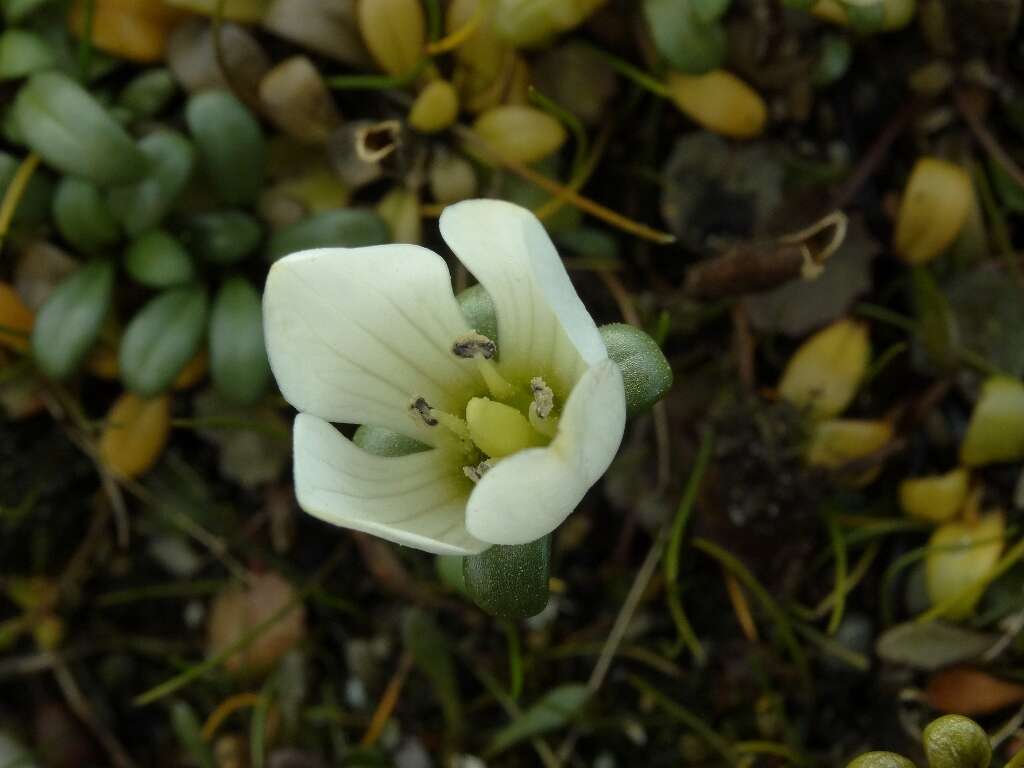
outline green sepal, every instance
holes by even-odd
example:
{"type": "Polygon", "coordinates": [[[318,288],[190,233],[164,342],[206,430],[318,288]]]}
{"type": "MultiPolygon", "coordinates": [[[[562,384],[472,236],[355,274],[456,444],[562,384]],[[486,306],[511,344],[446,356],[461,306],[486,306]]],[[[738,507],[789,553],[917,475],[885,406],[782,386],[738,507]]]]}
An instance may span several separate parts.
{"type": "Polygon", "coordinates": [[[649,409],[668,392],[674,382],[672,369],[657,343],[647,333],[631,325],[615,323],[602,326],[599,330],[607,348],[609,357],[619,366],[623,377],[628,416],[633,417],[649,409]]]}
{"type": "Polygon", "coordinates": [[[463,572],[468,593],[471,598],[479,607],[495,617],[515,619],[530,617],[542,611],[548,603],[551,547],[551,534],[530,543],[521,545],[495,545],[479,555],[465,557],[463,561],[463,572]]]}
{"type": "Polygon", "coordinates": [[[353,444],[367,452],[382,457],[398,457],[429,450],[431,447],[416,440],[384,427],[369,425],[360,425],[352,437],[353,444]]]}
{"type": "MultiPolygon", "coordinates": [[[[460,309],[470,328],[494,341],[498,342],[498,332],[495,306],[493,300],[482,285],[478,284],[465,289],[458,294],[457,299],[460,309]]],[[[500,355],[500,345],[498,351],[500,355]]]]}
{"type": "Polygon", "coordinates": [[[208,308],[208,298],[204,286],[194,284],[166,290],[151,300],[133,318],[125,330],[119,352],[119,363],[122,379],[126,387],[142,397],[151,397],[166,390],[200,347],[205,331],[208,308]]]}
{"type": "Polygon", "coordinates": [[[890,752],[875,751],[867,753],[861,755],[848,764],[847,768],[916,768],[913,762],[898,754],[890,752]]]}
{"type": "Polygon", "coordinates": [[[292,253],[313,248],[330,247],[344,247],[351,248],[383,244],[391,241],[390,231],[386,222],[374,212],[367,209],[351,208],[317,213],[277,231],[270,239],[267,250],[267,259],[272,262],[292,253]]]}
{"type": "Polygon", "coordinates": [[[923,744],[930,768],[987,768],[991,762],[992,751],[989,739],[985,731],[974,721],[961,715],[946,715],[933,721],[924,729],[923,744]]]}
{"type": "Polygon", "coordinates": [[[33,356],[38,366],[47,377],[59,380],[72,374],[98,338],[112,299],[115,271],[113,263],[107,260],[97,260],[78,269],[59,284],[40,310],[33,329],[31,343],[33,356]]]}
{"type": "Polygon", "coordinates": [[[225,281],[217,293],[211,312],[209,331],[210,370],[214,385],[220,393],[233,402],[243,405],[252,405],[262,397],[270,380],[270,369],[264,342],[260,295],[246,278],[236,276],[225,281]]]}

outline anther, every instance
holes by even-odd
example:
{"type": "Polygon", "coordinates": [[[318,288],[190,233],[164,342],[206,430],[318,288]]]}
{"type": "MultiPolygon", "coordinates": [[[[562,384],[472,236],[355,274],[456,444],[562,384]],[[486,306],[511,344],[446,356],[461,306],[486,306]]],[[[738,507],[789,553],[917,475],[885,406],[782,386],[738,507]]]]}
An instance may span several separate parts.
{"type": "Polygon", "coordinates": [[[424,397],[416,397],[411,402],[409,407],[414,416],[418,416],[426,425],[432,427],[438,425],[438,420],[433,416],[431,407],[424,397]]]}
{"type": "Polygon", "coordinates": [[[456,339],[452,347],[452,353],[458,357],[466,359],[472,359],[479,356],[489,360],[495,357],[497,349],[495,342],[483,335],[473,331],[456,339]]]}
{"type": "Polygon", "coordinates": [[[534,377],[530,383],[531,391],[537,414],[542,419],[546,419],[551,413],[554,407],[554,394],[552,390],[541,377],[534,377]]]}
{"type": "Polygon", "coordinates": [[[475,483],[479,482],[482,478],[493,466],[493,460],[489,459],[481,462],[475,466],[469,465],[463,467],[463,472],[469,479],[475,483]]]}

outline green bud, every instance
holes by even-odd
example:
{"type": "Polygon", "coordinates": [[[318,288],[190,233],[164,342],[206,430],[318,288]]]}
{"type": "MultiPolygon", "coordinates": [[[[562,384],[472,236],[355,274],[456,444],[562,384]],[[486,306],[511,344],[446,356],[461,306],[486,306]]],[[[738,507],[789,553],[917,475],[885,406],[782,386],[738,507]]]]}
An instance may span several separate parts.
{"type": "Polygon", "coordinates": [[[317,213],[278,231],[270,238],[267,251],[268,260],[275,261],[291,253],[312,248],[327,247],[346,247],[350,248],[382,244],[390,241],[391,237],[389,228],[385,221],[375,213],[365,209],[352,208],[317,213]]]}
{"type": "Polygon", "coordinates": [[[165,391],[197,351],[202,341],[206,325],[208,299],[205,289],[197,284],[166,290],[146,304],[132,319],[125,331],[119,351],[119,362],[122,379],[126,387],[142,397],[150,397],[165,391]]]}
{"type": "Polygon", "coordinates": [[[479,555],[466,557],[463,561],[463,572],[468,593],[476,604],[491,615],[501,618],[525,618],[535,615],[544,609],[548,602],[549,592],[548,586],[550,570],[551,538],[550,534],[538,540],[524,545],[495,545],[479,555]]]}
{"type": "Polygon", "coordinates": [[[628,416],[633,417],[649,409],[668,392],[673,382],[673,371],[657,343],[645,332],[633,326],[617,323],[602,326],[599,330],[607,348],[609,357],[619,366],[623,376],[628,416]]]}
{"type": "Polygon", "coordinates": [[[924,749],[930,768],[987,768],[990,764],[992,752],[989,739],[985,731],[971,719],[960,715],[946,715],[933,721],[925,728],[923,738],[924,749]]]}
{"type": "Polygon", "coordinates": [[[111,303],[115,271],[113,263],[106,260],[97,260],[77,270],[62,281],[55,289],[40,310],[33,328],[31,344],[33,357],[44,374],[53,379],[62,379],[72,375],[98,338],[111,303]]]}
{"type": "Polygon", "coordinates": [[[916,768],[913,762],[904,757],[892,752],[875,751],[861,755],[848,764],[847,768],[916,768]]]}
{"type": "Polygon", "coordinates": [[[47,164],[65,173],[77,175],[101,186],[134,182],[147,171],[147,159],[124,130],[95,98],[67,76],[54,71],[35,73],[19,91],[13,109],[19,131],[27,144],[42,157],[47,164]]]}

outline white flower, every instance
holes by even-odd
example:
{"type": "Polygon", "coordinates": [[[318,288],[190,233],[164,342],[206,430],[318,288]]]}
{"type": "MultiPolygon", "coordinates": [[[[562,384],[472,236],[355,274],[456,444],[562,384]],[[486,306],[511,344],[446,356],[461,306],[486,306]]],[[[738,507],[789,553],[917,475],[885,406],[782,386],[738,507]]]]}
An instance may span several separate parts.
{"type": "Polygon", "coordinates": [[[440,218],[440,231],[446,242],[492,297],[497,313],[498,339],[488,339],[469,328],[455,299],[446,262],[431,250],[409,245],[316,249],[289,255],[271,267],[264,296],[265,335],[272,368],[284,397],[299,411],[294,428],[295,493],[302,508],[323,520],[438,554],[477,554],[493,544],[523,544],[550,533],[567,517],[612,461],[623,436],[626,412],[622,378],[541,223],[529,211],[502,201],[474,200],[448,207],[440,218]],[[433,449],[396,458],[366,453],[341,434],[331,422],[382,426],[420,441],[433,449]]]}

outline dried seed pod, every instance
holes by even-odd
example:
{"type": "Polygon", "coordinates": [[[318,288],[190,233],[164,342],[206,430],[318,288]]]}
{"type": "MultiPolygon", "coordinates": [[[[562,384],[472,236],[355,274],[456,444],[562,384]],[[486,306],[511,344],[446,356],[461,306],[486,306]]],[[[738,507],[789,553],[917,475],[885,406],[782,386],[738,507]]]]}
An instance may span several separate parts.
{"type": "Polygon", "coordinates": [[[381,163],[399,148],[402,134],[401,125],[398,121],[390,120],[379,122],[363,120],[345,123],[330,136],[327,147],[329,161],[335,173],[346,186],[353,191],[380,178],[383,173],[381,163]]]}
{"type": "Polygon", "coordinates": [[[356,6],[358,27],[366,46],[377,63],[385,72],[393,76],[401,76],[410,73],[423,58],[426,41],[426,19],[420,0],[360,0],[356,6]]]}
{"type": "Polygon", "coordinates": [[[99,455],[105,467],[119,475],[130,478],[142,475],[152,467],[163,451],[170,433],[170,401],[167,395],[147,400],[131,393],[124,393],[116,400],[106,416],[104,428],[99,441],[99,455]]]}
{"type": "Polygon", "coordinates": [[[415,130],[425,133],[433,133],[446,129],[457,119],[459,110],[459,100],[457,91],[450,83],[442,79],[438,79],[431,82],[422,90],[410,110],[408,120],[410,126],[415,130]]]}
{"type": "Polygon", "coordinates": [[[263,78],[259,89],[260,101],[264,114],[285,133],[299,140],[310,143],[324,143],[341,122],[331,95],[312,61],[304,56],[294,56],[278,64],[263,78]]]}
{"type": "Polygon", "coordinates": [[[34,315],[11,285],[0,281],[0,346],[22,353],[28,349],[31,330],[34,322],[34,315]]]}
{"type": "Polygon", "coordinates": [[[493,108],[480,115],[473,125],[473,130],[500,159],[512,162],[530,163],[548,156],[561,147],[566,139],[566,131],[558,121],[547,113],[531,107],[516,105],[507,105],[493,108]]]}
{"type": "Polygon", "coordinates": [[[928,705],[938,711],[974,716],[991,714],[1007,707],[1024,701],[1024,685],[1000,679],[978,669],[960,666],[943,670],[937,673],[929,680],[925,694],[928,705]]]}
{"type": "Polygon", "coordinates": [[[960,458],[965,465],[973,467],[996,462],[1016,461],[1024,457],[1024,385],[1020,380],[1002,376],[993,376],[985,382],[971,416],[967,431],[960,448],[960,458]]]}
{"type": "Polygon", "coordinates": [[[987,585],[979,582],[990,573],[1000,557],[1005,541],[1005,524],[1003,512],[993,511],[976,520],[948,523],[937,529],[930,538],[925,563],[925,578],[928,595],[933,606],[954,598],[960,598],[943,614],[945,618],[957,620],[969,617],[982,596],[987,585]]]}
{"type": "Polygon", "coordinates": [[[226,71],[222,69],[218,58],[211,25],[199,19],[192,19],[176,28],[169,41],[167,53],[167,62],[174,76],[186,91],[193,93],[208,89],[236,89],[248,100],[254,101],[259,90],[259,85],[270,67],[270,61],[262,46],[246,28],[234,23],[225,23],[220,26],[220,42],[226,71]]]}
{"type": "Polygon", "coordinates": [[[915,164],[902,197],[897,222],[894,244],[894,250],[899,257],[912,264],[924,263],[939,255],[953,243],[967,219],[972,206],[973,190],[969,174],[962,168],[947,161],[931,157],[921,157],[915,164]]]}
{"type": "Polygon", "coordinates": [[[666,84],[670,97],[681,111],[702,126],[716,133],[733,138],[744,139],[754,138],[763,132],[767,118],[767,108],[760,94],[734,75],[724,70],[715,70],[702,75],[669,74],[666,84]]]}
{"type": "MultiPolygon", "coordinates": [[[[843,469],[874,454],[890,442],[893,435],[892,424],[883,420],[830,419],[819,422],[814,425],[805,458],[809,465],[832,470],[843,469]]],[[[857,487],[866,484],[878,475],[880,464],[861,471],[852,471],[848,483],[857,487]]]]}
{"type": "MultiPolygon", "coordinates": [[[[142,62],[156,62],[163,59],[169,37],[173,29],[186,15],[181,11],[170,7],[159,0],[95,0],[92,10],[90,37],[93,44],[99,49],[119,57],[142,62]]],[[[75,0],[69,11],[69,27],[78,36],[84,35],[86,3],[82,0],[75,0]]]]}
{"type": "Polygon", "coordinates": [[[828,418],[839,415],[849,405],[866,370],[870,355],[870,346],[867,324],[849,320],[841,320],[816,333],[801,345],[787,364],[778,388],[781,397],[799,409],[807,411],[814,418],[828,418]]]}
{"type": "Polygon", "coordinates": [[[957,468],[945,474],[905,479],[899,484],[899,499],[901,508],[905,514],[916,519],[937,523],[942,523],[952,519],[963,507],[969,490],[969,471],[963,468],[957,468]]]}
{"type": "Polygon", "coordinates": [[[371,64],[371,58],[364,45],[357,26],[355,0],[273,0],[263,18],[264,29],[299,46],[316,52],[332,59],[360,68],[365,68],[371,64]]]}
{"type": "Polygon", "coordinates": [[[244,648],[229,656],[224,663],[225,670],[233,674],[242,676],[262,674],[270,669],[305,636],[305,611],[292,584],[274,572],[251,576],[247,586],[230,586],[215,597],[211,606],[208,630],[208,645],[210,654],[214,655],[226,650],[255,627],[294,602],[294,606],[244,648]]]}
{"type": "Polygon", "coordinates": [[[475,196],[479,187],[475,171],[471,162],[462,156],[445,150],[438,150],[433,156],[428,171],[428,178],[431,194],[436,202],[446,205],[475,196]]]}

